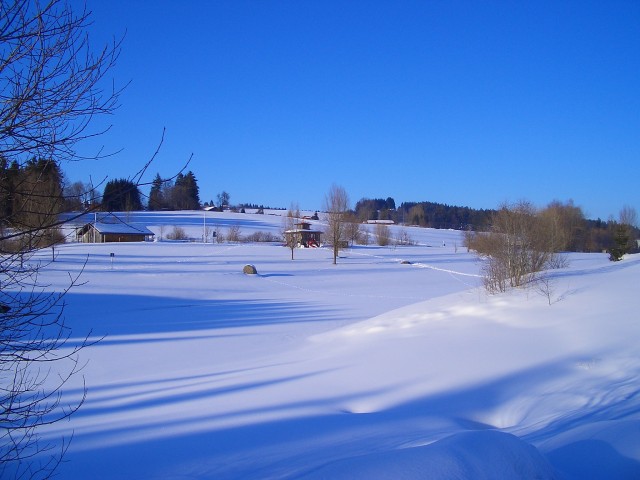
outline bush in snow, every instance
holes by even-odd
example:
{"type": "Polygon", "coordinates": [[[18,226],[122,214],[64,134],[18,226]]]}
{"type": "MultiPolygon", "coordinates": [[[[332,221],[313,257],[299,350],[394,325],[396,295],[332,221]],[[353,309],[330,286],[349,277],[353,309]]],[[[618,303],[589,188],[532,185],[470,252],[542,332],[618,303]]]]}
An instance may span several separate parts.
{"type": "Polygon", "coordinates": [[[275,242],[279,241],[279,238],[271,232],[257,231],[243,237],[243,241],[250,243],[267,242],[275,242]]]}
{"type": "Polygon", "coordinates": [[[239,242],[241,241],[241,237],[240,228],[238,225],[234,225],[230,227],[229,227],[227,231],[226,240],[229,242],[239,242]]]}
{"type": "Polygon", "coordinates": [[[188,240],[189,238],[186,232],[183,228],[178,226],[174,226],[172,231],[167,234],[167,239],[172,240],[188,240]]]}
{"type": "Polygon", "coordinates": [[[630,241],[629,229],[627,225],[622,223],[615,226],[613,241],[614,245],[608,250],[609,256],[609,260],[614,261],[620,261],[623,257],[629,250],[629,239],[630,241]]]}
{"type": "Polygon", "coordinates": [[[390,228],[385,224],[375,224],[375,229],[374,233],[376,237],[378,246],[386,246],[390,244],[392,239],[390,228]]]}
{"type": "Polygon", "coordinates": [[[519,287],[532,284],[537,276],[538,272],[564,264],[558,257],[552,232],[545,220],[530,203],[523,201],[513,205],[503,205],[492,217],[492,231],[465,237],[465,243],[486,259],[483,268],[485,288],[491,293],[502,292],[511,287],[519,287]]]}
{"type": "Polygon", "coordinates": [[[415,243],[408,233],[406,229],[405,228],[401,228],[395,240],[395,244],[398,245],[414,245],[415,243]]]}

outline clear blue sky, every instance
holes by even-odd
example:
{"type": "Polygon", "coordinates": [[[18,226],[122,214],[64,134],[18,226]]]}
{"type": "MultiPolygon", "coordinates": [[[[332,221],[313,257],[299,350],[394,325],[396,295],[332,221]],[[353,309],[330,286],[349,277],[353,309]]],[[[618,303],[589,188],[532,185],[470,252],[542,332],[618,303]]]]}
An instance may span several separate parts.
{"type": "MultiPolygon", "coordinates": [[[[306,1],[86,0],[94,22],[90,33],[97,46],[126,33],[119,63],[111,74],[117,86],[132,81],[121,97],[121,108],[105,121],[114,127],[98,141],[108,150],[123,150],[113,159],[69,165],[65,169],[70,180],[129,177],[151,156],[166,127],[164,146],[146,178],[173,175],[193,153],[190,169],[196,174],[203,203],[225,189],[234,203],[255,203],[284,208],[296,201],[304,209],[319,209],[332,182],[344,186],[352,200],[393,197],[397,201],[431,201],[477,208],[495,208],[500,202],[527,199],[542,207],[552,200],[573,200],[590,218],[616,216],[624,204],[640,209],[640,1],[306,1]]],[[[97,145],[85,144],[87,153],[97,145]]]]}

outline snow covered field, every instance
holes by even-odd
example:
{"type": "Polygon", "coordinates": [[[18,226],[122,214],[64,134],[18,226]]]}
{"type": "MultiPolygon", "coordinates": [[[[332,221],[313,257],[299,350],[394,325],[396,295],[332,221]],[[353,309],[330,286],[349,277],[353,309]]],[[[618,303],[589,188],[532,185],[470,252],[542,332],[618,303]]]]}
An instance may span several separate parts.
{"type": "MultiPolygon", "coordinates": [[[[640,478],[640,289],[640,255],[612,264],[604,254],[570,254],[570,267],[551,272],[546,295],[532,289],[488,297],[481,286],[479,261],[463,247],[460,232],[406,228],[415,246],[390,247],[368,246],[345,250],[335,266],[329,249],[298,249],[292,262],[289,249],[276,244],[215,244],[162,242],[133,244],[66,244],[61,249],[41,280],[60,290],[85,263],[82,284],[67,295],[66,319],[76,336],[106,337],[81,353],[88,396],[83,408],[68,422],[57,423],[44,433],[48,439],[74,436],[58,479],[103,479],[433,478],[640,478]],[[244,264],[255,264],[259,275],[242,274],[244,264]]],[[[129,220],[166,235],[169,226],[182,225],[193,238],[202,238],[203,213],[138,213],[129,220]]],[[[283,225],[278,215],[206,213],[210,227],[239,225],[243,236],[257,230],[279,233],[283,225]]],[[[84,380],[79,376],[65,389],[65,400],[78,400],[84,380]]]]}

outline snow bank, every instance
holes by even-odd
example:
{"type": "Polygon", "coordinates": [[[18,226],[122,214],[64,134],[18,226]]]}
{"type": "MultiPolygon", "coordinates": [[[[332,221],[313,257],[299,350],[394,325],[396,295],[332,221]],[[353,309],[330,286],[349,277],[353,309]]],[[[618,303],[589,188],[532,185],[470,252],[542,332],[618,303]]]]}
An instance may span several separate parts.
{"type": "Polygon", "coordinates": [[[456,479],[495,480],[526,479],[551,480],[557,478],[557,474],[546,459],[533,447],[512,435],[495,431],[477,431],[459,433],[426,446],[401,449],[380,454],[371,454],[332,463],[300,477],[306,480],[333,479],[333,480],[358,478],[383,480],[412,479],[447,480],[456,479]]]}

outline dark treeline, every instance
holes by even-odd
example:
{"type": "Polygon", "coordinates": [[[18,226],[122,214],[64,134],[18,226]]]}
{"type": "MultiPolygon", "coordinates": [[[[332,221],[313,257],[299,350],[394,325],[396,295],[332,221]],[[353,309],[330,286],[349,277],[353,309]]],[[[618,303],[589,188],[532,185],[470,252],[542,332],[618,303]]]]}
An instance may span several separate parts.
{"type": "Polygon", "coordinates": [[[578,245],[581,248],[577,248],[571,251],[597,252],[602,251],[610,252],[620,244],[623,243],[627,244],[626,251],[630,253],[636,253],[640,252],[640,245],[637,243],[640,238],[640,229],[635,226],[624,224],[619,221],[611,219],[607,221],[598,220],[585,220],[585,233],[583,243],[578,245]],[[620,238],[621,234],[623,238],[620,238]]]}
{"type": "Polygon", "coordinates": [[[149,211],[170,210],[198,210],[201,206],[197,181],[194,172],[190,171],[185,174],[180,173],[173,179],[164,179],[157,173],[151,185],[147,202],[135,183],[127,179],[118,179],[107,182],[104,191],[100,208],[105,211],[133,211],[142,210],[146,207],[149,211]]]}
{"type": "MultiPolygon", "coordinates": [[[[362,199],[357,202],[354,211],[357,220],[363,222],[370,220],[391,220],[395,223],[442,229],[451,229],[473,231],[489,231],[492,227],[492,221],[498,210],[454,206],[433,202],[404,202],[396,209],[394,199],[390,197],[386,199],[362,199]]],[[[588,252],[608,251],[618,242],[622,225],[626,225],[624,230],[629,238],[629,251],[634,252],[640,251],[636,239],[640,238],[640,230],[631,221],[631,225],[621,220],[610,219],[605,221],[600,219],[592,220],[585,217],[580,207],[575,206],[572,201],[565,202],[553,201],[546,207],[540,210],[539,214],[551,218],[549,224],[555,226],[558,235],[562,235],[563,249],[567,251],[588,252]]]]}
{"type": "Polygon", "coordinates": [[[101,195],[93,185],[81,182],[67,183],[58,163],[47,159],[33,159],[21,164],[15,161],[9,163],[5,158],[0,158],[0,217],[2,225],[21,230],[25,230],[55,222],[56,216],[63,212],[96,210],[109,211],[138,211],[147,208],[151,210],[195,210],[200,208],[199,189],[195,175],[190,171],[185,174],[180,173],[172,180],[163,180],[158,174],[153,181],[147,202],[136,183],[128,179],[115,179],[107,181],[101,195]]]}
{"type": "Polygon", "coordinates": [[[237,208],[248,209],[263,210],[261,211],[268,210],[286,210],[286,208],[278,207],[264,206],[263,204],[257,205],[259,204],[249,203],[240,203],[237,208]]]}
{"type": "Polygon", "coordinates": [[[399,213],[406,224],[443,229],[472,230],[483,230],[490,224],[492,216],[495,210],[474,209],[467,207],[452,206],[433,202],[403,202],[399,209],[399,213]]]}
{"type": "Polygon", "coordinates": [[[448,228],[462,230],[470,229],[479,230],[484,228],[490,223],[490,219],[494,210],[479,210],[466,207],[451,206],[433,202],[404,202],[397,208],[393,198],[389,197],[385,199],[362,199],[357,202],[355,208],[355,214],[358,221],[377,220],[391,220],[397,223],[426,227],[444,229],[448,228]]]}
{"type": "Polygon", "coordinates": [[[395,211],[396,207],[394,199],[390,197],[386,199],[371,199],[363,198],[356,203],[355,210],[356,217],[361,221],[374,220],[391,220],[398,221],[395,217],[395,211]]]}

